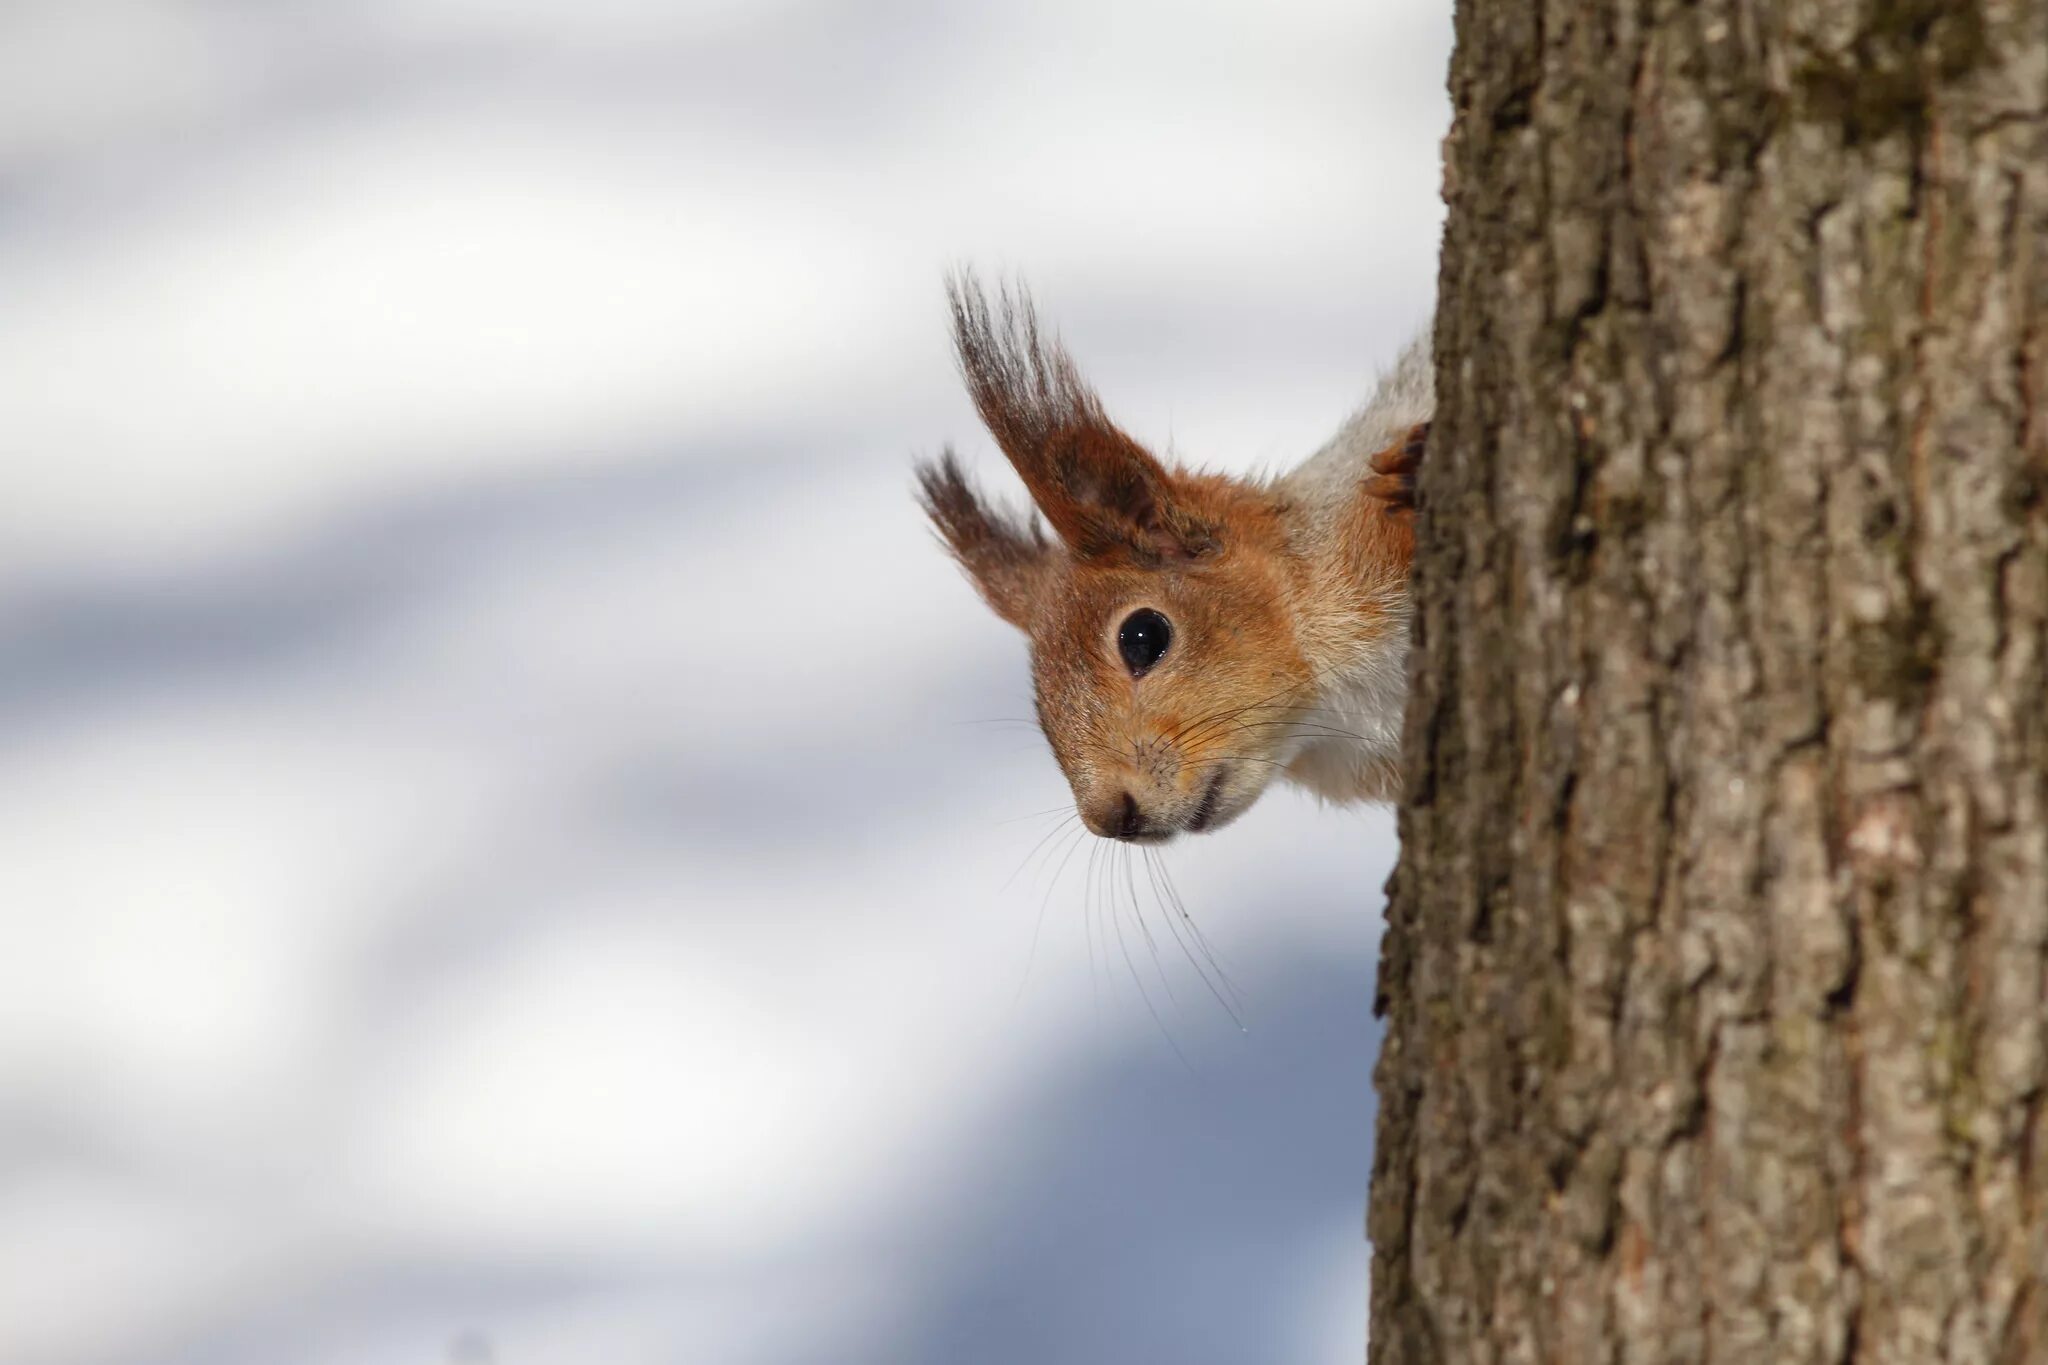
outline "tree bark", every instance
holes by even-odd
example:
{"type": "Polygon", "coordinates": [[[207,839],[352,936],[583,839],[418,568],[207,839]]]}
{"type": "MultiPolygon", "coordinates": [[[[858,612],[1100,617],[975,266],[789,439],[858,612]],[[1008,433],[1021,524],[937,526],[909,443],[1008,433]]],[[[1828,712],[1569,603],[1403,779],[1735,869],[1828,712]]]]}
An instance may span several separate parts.
{"type": "Polygon", "coordinates": [[[1387,1015],[1372,1209],[1372,1362],[1984,1362],[2048,1362],[2048,592],[2048,0],[1460,0],[1445,177],[1449,208],[1436,339],[1440,402],[1424,470],[1401,861],[1392,882],[1378,1006],[1387,1015]]]}

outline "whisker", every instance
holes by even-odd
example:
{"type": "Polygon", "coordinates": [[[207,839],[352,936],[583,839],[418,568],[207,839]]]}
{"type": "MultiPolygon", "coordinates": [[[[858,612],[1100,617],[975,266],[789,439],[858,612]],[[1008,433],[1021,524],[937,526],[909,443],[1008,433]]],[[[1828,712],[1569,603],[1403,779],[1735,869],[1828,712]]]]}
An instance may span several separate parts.
{"type": "Polygon", "coordinates": [[[1096,963],[1095,892],[1097,881],[1097,870],[1104,845],[1097,839],[1091,847],[1084,885],[1083,918],[1088,945],[1092,1007],[1098,1034],[1102,1024],[1100,976],[1096,963]]]}
{"type": "Polygon", "coordinates": [[[1177,944],[1205,987],[1241,1033],[1247,1032],[1238,1005],[1231,997],[1235,990],[1210,951],[1205,948],[1208,968],[1198,959],[1183,928],[1175,919],[1185,920],[1189,929],[1193,928],[1192,921],[1172,884],[1162,856],[1155,849],[1144,849],[1144,853],[1154,897],[1177,944]],[[1216,976],[1212,978],[1210,969],[1214,969],[1216,976]]]}
{"type": "Polygon", "coordinates": [[[1242,992],[1229,975],[1215,949],[1192,916],[1174,883],[1163,856],[1155,859],[1163,887],[1180,921],[1206,959],[1221,989],[1217,996],[1241,1031],[1247,1032],[1241,1016],[1242,992]],[[1225,993],[1231,998],[1222,1000],[1225,993]]]}
{"type": "Polygon", "coordinates": [[[1078,815],[1075,809],[1070,803],[1056,807],[1006,818],[995,822],[998,826],[1019,823],[1029,820],[1040,819],[1063,813],[1073,816],[1078,815]]]}
{"type": "MultiPolygon", "coordinates": [[[[1146,988],[1129,949],[1128,942],[1121,926],[1121,915],[1117,913],[1113,898],[1109,906],[1111,923],[1116,935],[1117,945],[1146,1010],[1165,1041],[1184,1067],[1192,1074],[1194,1069],[1161,1017],[1146,988]]],[[[1121,846],[1115,852],[1128,854],[1128,848],[1121,846]]]]}
{"type": "Polygon", "coordinates": [[[1024,869],[1050,842],[1067,828],[1069,820],[1078,822],[1078,813],[1070,811],[1067,819],[1059,821],[1039,840],[998,888],[998,894],[1007,889],[1024,869]]]}
{"type": "MultiPolygon", "coordinates": [[[[1150,927],[1138,890],[1135,868],[1140,859],[1126,849],[1123,864],[1134,918],[1144,939],[1163,989],[1177,1017],[1184,1018],[1181,1005],[1164,965],[1157,939],[1150,927]]],[[[1146,856],[1148,881],[1151,877],[1149,859],[1152,849],[1139,849],[1138,853],[1146,856]]],[[[1157,900],[1155,886],[1155,908],[1157,900]]]]}
{"type": "MultiPolygon", "coordinates": [[[[1062,873],[1080,844],[1077,838],[1065,843],[1066,852],[1059,862],[1042,898],[1035,919],[1024,971],[1012,1002],[1013,1009],[1022,999],[1024,991],[1029,982],[1049,905],[1062,873]]],[[[1086,833],[1077,826],[1067,832],[1070,834],[1086,833]]]]}
{"type": "Polygon", "coordinates": [[[1276,721],[1272,722],[1245,722],[1233,727],[1228,733],[1256,736],[1275,729],[1310,738],[1345,740],[1368,746],[1377,742],[1374,738],[1352,730],[1309,722],[1295,721],[1276,721]]]}
{"type": "MultiPolygon", "coordinates": [[[[1264,706],[1270,706],[1297,688],[1307,688],[1337,670],[1337,665],[1330,665],[1324,669],[1316,669],[1310,673],[1308,681],[1292,681],[1283,688],[1247,706],[1228,706],[1216,712],[1210,712],[1210,718],[1221,716],[1237,716],[1264,706]]],[[[1184,727],[1184,731],[1192,731],[1202,724],[1206,724],[1206,720],[1195,720],[1184,727]]]]}
{"type": "MultiPolygon", "coordinates": [[[[1245,719],[1237,721],[1234,728],[1245,730],[1284,728],[1299,728],[1319,731],[1365,741],[1368,737],[1356,731],[1324,721],[1308,719],[1303,716],[1283,716],[1270,719],[1245,719]]],[[[1303,708],[1305,713],[1311,715],[1323,708],[1303,708]]],[[[1268,709],[1281,710],[1277,707],[1268,709]]]]}
{"type": "Polygon", "coordinates": [[[1179,728],[1174,735],[1174,743],[1179,744],[1185,743],[1205,726],[1219,720],[1233,718],[1249,713],[1272,703],[1289,692],[1305,686],[1311,686],[1323,677],[1336,671],[1336,664],[1323,669],[1314,671],[1306,683],[1290,682],[1264,699],[1242,707],[1228,708],[1179,728]]]}

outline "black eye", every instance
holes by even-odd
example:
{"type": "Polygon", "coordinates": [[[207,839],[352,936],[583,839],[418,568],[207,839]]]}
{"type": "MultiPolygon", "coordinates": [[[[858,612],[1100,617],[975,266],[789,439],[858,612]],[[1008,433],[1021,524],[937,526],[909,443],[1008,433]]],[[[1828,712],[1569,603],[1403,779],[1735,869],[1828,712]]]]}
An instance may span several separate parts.
{"type": "Polygon", "coordinates": [[[1134,678],[1140,676],[1152,668],[1167,651],[1172,635],[1170,623],[1162,614],[1148,607],[1134,612],[1124,620],[1118,631],[1119,652],[1134,678]]]}

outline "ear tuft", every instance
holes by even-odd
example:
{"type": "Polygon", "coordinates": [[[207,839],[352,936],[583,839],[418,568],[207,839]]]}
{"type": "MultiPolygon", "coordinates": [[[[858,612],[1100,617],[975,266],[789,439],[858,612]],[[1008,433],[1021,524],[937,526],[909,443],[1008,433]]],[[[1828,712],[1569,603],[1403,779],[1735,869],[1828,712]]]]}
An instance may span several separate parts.
{"type": "Polygon", "coordinates": [[[1112,422],[1058,340],[1042,334],[1031,298],[1020,288],[998,287],[993,303],[971,273],[960,272],[947,279],[947,291],[960,370],[978,412],[1055,531],[1076,555],[1086,559],[1129,558],[1144,564],[1201,557],[1217,548],[1216,530],[1188,512],[1175,495],[1175,476],[1112,422]]]}
{"type": "Polygon", "coordinates": [[[919,500],[944,543],[993,610],[1011,624],[1027,631],[1055,553],[1033,517],[1015,515],[984,500],[964,474],[949,447],[937,461],[918,464],[919,500]]]}

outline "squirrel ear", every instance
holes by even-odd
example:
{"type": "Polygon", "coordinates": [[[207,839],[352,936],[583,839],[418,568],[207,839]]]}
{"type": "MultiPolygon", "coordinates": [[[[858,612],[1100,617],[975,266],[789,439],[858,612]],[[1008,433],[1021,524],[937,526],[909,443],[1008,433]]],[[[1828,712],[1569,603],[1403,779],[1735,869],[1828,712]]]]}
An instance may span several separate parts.
{"type": "Polygon", "coordinates": [[[918,465],[920,502],[940,536],[991,608],[1004,620],[1027,631],[1056,553],[1032,517],[1018,518],[985,502],[966,478],[949,448],[937,462],[918,465]]]}
{"type": "Polygon", "coordinates": [[[962,273],[949,279],[947,289],[960,368],[980,415],[1054,529],[1078,558],[1128,557],[1144,564],[1199,557],[1217,548],[1216,529],[1189,513],[1175,497],[1175,478],[1162,464],[1108,420],[1095,393],[1083,382],[1065,348],[1041,335],[1033,305],[1025,293],[999,290],[993,308],[973,276],[962,273]]]}

